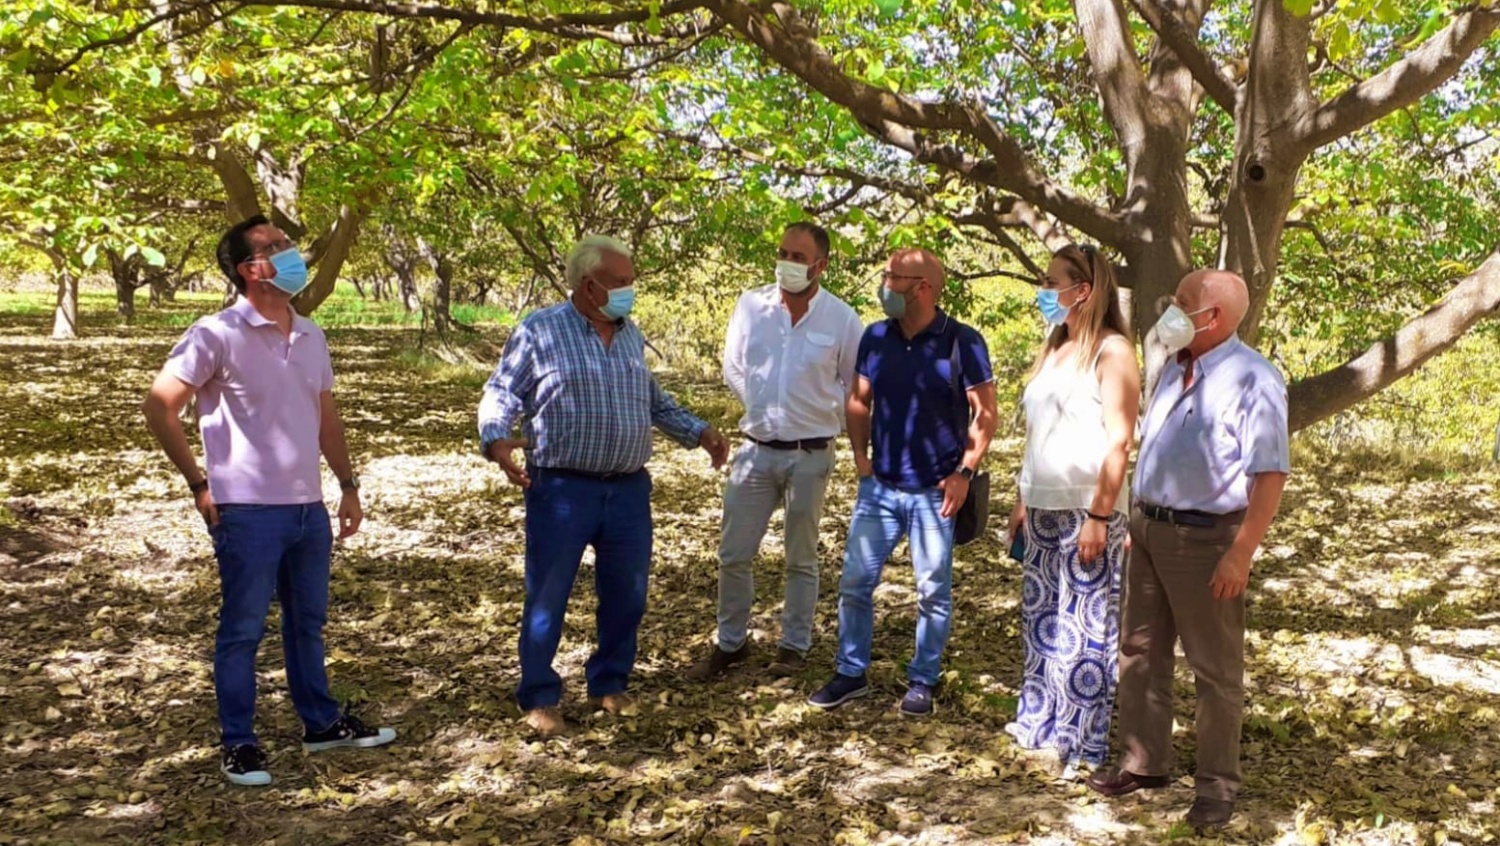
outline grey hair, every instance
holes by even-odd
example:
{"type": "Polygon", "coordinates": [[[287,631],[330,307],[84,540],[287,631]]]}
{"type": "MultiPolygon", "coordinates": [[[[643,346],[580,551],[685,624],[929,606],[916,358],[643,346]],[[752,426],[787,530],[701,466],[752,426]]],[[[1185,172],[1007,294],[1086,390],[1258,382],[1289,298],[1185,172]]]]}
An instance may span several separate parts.
{"type": "Polygon", "coordinates": [[[598,268],[603,262],[605,253],[612,253],[628,259],[633,258],[629,246],[619,239],[604,235],[588,235],[580,239],[570,252],[566,261],[565,277],[571,289],[576,290],[582,282],[584,276],[598,268]]]}

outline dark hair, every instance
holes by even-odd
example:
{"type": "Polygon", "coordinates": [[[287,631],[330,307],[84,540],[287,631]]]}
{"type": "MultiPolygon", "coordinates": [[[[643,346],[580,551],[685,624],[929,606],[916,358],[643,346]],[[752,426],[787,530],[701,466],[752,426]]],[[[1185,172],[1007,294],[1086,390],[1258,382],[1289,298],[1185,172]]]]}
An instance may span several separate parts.
{"type": "Polygon", "coordinates": [[[808,221],[800,221],[786,227],[783,234],[794,232],[803,232],[809,235],[824,258],[829,257],[831,244],[827,230],[815,223],[808,221]]]}
{"type": "Polygon", "coordinates": [[[239,265],[252,258],[252,251],[247,238],[247,232],[255,227],[269,224],[269,220],[263,215],[257,214],[233,225],[219,240],[216,250],[216,256],[219,266],[238,292],[244,294],[246,285],[238,270],[239,265]]]}

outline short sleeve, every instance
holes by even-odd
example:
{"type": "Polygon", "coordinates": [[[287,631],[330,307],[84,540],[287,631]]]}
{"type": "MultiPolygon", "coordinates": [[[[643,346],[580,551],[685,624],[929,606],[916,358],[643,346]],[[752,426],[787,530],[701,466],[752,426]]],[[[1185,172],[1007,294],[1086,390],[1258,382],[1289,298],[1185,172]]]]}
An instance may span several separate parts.
{"type": "Polygon", "coordinates": [[[334,375],[331,363],[331,355],[326,336],[319,330],[318,335],[322,352],[322,366],[320,376],[320,392],[327,392],[332,391],[334,384],[334,375]]]}
{"type": "Polygon", "coordinates": [[[1261,375],[1254,389],[1242,394],[1240,444],[1246,474],[1252,476],[1267,472],[1290,473],[1287,393],[1279,374],[1261,375]]]}
{"type": "Polygon", "coordinates": [[[965,389],[970,390],[993,381],[994,376],[986,342],[981,333],[972,327],[963,324],[960,330],[960,361],[965,389]]]}
{"type": "Polygon", "coordinates": [[[170,352],[164,368],[166,372],[188,385],[198,389],[211,380],[219,368],[222,357],[222,343],[212,330],[200,321],[191,326],[170,352]]]}
{"type": "Polygon", "coordinates": [[[874,345],[874,333],[877,326],[873,325],[864,330],[859,342],[856,355],[855,371],[857,375],[873,381],[873,374],[870,369],[871,351],[874,345]]]}

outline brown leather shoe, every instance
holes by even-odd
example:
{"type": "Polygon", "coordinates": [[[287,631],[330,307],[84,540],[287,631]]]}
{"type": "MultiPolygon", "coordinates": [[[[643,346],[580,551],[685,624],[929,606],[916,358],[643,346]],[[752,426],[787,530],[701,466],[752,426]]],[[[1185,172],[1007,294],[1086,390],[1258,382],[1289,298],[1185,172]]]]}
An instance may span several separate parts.
{"type": "Polygon", "coordinates": [[[639,706],[636,699],[628,693],[618,693],[590,699],[591,704],[613,716],[635,717],[639,715],[639,706]]]}
{"type": "Polygon", "coordinates": [[[727,652],[715,645],[712,652],[704,659],[694,664],[684,674],[689,680],[704,681],[721,675],[735,666],[748,660],[751,654],[751,645],[747,642],[739,649],[733,652],[727,652]]]}
{"type": "Polygon", "coordinates": [[[532,730],[543,736],[550,736],[558,734],[567,729],[567,724],[558,708],[554,707],[543,707],[528,711],[525,715],[525,721],[532,730]]]}
{"type": "Polygon", "coordinates": [[[1185,817],[1185,821],[1196,830],[1223,828],[1232,819],[1234,811],[1234,802],[1199,796],[1194,801],[1185,817]]]}
{"type": "Polygon", "coordinates": [[[782,647],[778,649],[775,660],[768,665],[767,670],[772,677],[785,678],[793,676],[802,671],[806,665],[806,658],[800,653],[790,648],[782,647]]]}
{"type": "Polygon", "coordinates": [[[1165,787],[1171,782],[1167,776],[1151,776],[1139,775],[1120,769],[1096,771],[1088,777],[1085,783],[1091,789],[1103,795],[1113,797],[1126,795],[1142,789],[1157,789],[1165,787]]]}

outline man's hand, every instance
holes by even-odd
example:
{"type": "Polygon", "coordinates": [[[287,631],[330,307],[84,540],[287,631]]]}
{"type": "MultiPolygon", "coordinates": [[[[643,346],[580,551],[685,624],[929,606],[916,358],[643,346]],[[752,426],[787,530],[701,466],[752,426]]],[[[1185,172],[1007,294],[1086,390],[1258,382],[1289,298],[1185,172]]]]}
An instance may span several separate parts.
{"type": "Polygon", "coordinates": [[[854,458],[855,467],[858,478],[863,478],[871,476],[874,474],[872,459],[868,456],[864,456],[856,454],[854,458]]]}
{"type": "Polygon", "coordinates": [[[208,488],[204,488],[193,495],[195,508],[203,518],[207,526],[211,528],[218,525],[219,521],[218,509],[208,488]]]}
{"type": "Polygon", "coordinates": [[[943,492],[943,502],[940,513],[941,517],[950,518],[957,514],[967,498],[971,481],[959,473],[955,472],[939,482],[938,488],[943,492]]]}
{"type": "Polygon", "coordinates": [[[337,513],[337,517],[340,529],[338,538],[342,540],[356,533],[362,523],[363,515],[360,499],[357,490],[344,491],[337,513]]]}
{"type": "Polygon", "coordinates": [[[1232,546],[1221,559],[1215,569],[1210,584],[1215,599],[1232,599],[1241,595],[1246,589],[1251,566],[1251,554],[1242,552],[1232,546]]]}
{"type": "Polygon", "coordinates": [[[525,469],[516,462],[513,456],[513,451],[517,448],[527,448],[527,439],[520,439],[502,439],[494,441],[487,447],[486,456],[492,461],[498,463],[511,483],[523,489],[529,488],[531,481],[525,469]]]}
{"type": "Polygon", "coordinates": [[[711,457],[712,467],[716,470],[723,466],[729,455],[730,447],[728,440],[710,425],[702,432],[698,444],[711,457]]]}
{"type": "Polygon", "coordinates": [[[1086,564],[1091,564],[1100,558],[1107,544],[1108,526],[1105,522],[1086,517],[1077,542],[1079,562],[1086,564]]]}

